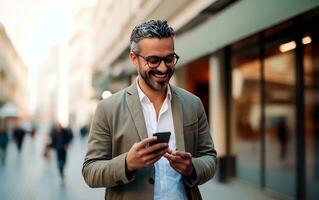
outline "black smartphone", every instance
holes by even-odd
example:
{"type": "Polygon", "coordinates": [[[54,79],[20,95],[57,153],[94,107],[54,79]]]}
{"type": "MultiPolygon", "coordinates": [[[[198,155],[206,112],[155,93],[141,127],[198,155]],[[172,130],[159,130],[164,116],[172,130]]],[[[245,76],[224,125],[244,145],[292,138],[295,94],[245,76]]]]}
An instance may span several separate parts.
{"type": "Polygon", "coordinates": [[[157,138],[157,140],[151,144],[162,143],[169,143],[169,139],[170,139],[171,132],[167,131],[163,132],[158,132],[153,134],[153,136],[156,136],[157,138]]]}

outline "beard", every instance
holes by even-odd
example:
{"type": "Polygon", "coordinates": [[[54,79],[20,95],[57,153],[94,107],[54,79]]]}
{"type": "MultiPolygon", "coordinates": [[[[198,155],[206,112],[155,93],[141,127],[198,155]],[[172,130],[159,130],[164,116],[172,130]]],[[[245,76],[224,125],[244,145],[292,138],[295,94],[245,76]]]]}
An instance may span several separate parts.
{"type": "Polygon", "coordinates": [[[147,72],[140,70],[143,68],[139,68],[139,74],[149,88],[155,91],[161,91],[166,90],[167,87],[170,79],[174,73],[174,68],[172,69],[167,69],[165,73],[161,73],[163,72],[156,70],[158,69],[152,69],[147,72]],[[163,77],[163,80],[159,81],[153,79],[156,79],[156,77],[163,77]]]}

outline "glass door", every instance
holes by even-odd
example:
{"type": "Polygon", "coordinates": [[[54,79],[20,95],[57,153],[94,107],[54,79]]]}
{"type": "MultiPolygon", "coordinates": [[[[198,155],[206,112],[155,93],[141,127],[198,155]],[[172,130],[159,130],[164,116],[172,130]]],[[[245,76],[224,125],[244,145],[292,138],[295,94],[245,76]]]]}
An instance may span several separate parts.
{"type": "Polygon", "coordinates": [[[295,197],[295,187],[296,179],[295,172],[296,168],[295,135],[295,120],[296,114],[295,103],[295,88],[296,84],[295,75],[296,71],[295,60],[295,43],[292,39],[293,37],[288,34],[282,34],[286,32],[292,33],[286,29],[276,33],[277,30],[270,30],[266,35],[268,38],[265,43],[264,73],[265,81],[265,155],[265,184],[266,188],[280,193],[289,197],[295,197]]]}
{"type": "Polygon", "coordinates": [[[260,157],[261,153],[260,148],[260,107],[261,109],[260,100],[260,61],[258,55],[258,46],[257,44],[258,38],[254,36],[232,46],[232,94],[232,119],[234,123],[233,128],[233,132],[236,138],[236,174],[240,179],[258,186],[260,183],[260,175],[261,171],[260,162],[260,157]]]}
{"type": "Polygon", "coordinates": [[[313,15],[311,19],[305,24],[307,31],[303,37],[304,49],[304,75],[305,111],[305,125],[306,155],[306,192],[307,200],[314,200],[318,199],[319,195],[319,128],[319,28],[314,24],[317,24],[319,20],[319,12],[317,15],[313,15]]]}

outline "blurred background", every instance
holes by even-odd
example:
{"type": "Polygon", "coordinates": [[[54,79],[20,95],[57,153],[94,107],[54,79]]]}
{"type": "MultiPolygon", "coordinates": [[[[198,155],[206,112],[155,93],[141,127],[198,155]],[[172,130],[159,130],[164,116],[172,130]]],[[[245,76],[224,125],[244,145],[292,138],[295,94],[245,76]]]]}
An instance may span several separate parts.
{"type": "Polygon", "coordinates": [[[135,25],[150,19],[166,19],[176,32],[175,47],[180,59],[171,83],[183,88],[199,96],[203,102],[209,121],[218,155],[218,170],[214,179],[200,187],[204,199],[284,199],[319,200],[319,0],[307,0],[170,0],[0,0],[0,192],[0,199],[103,199],[104,189],[92,189],[85,185],[80,171],[86,148],[86,140],[91,119],[98,102],[131,84],[138,75],[128,60],[130,34],[135,25]],[[59,177],[52,137],[58,123],[73,136],[68,143],[68,151],[64,177],[59,177]]]}

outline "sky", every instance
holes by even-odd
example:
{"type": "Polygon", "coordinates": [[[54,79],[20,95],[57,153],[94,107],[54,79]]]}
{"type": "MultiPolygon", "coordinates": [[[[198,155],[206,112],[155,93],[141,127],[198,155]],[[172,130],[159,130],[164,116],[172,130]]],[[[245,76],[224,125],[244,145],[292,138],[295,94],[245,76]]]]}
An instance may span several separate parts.
{"type": "MultiPolygon", "coordinates": [[[[50,57],[53,48],[58,48],[63,50],[63,52],[68,52],[68,45],[69,40],[76,31],[76,14],[82,6],[94,6],[97,2],[97,0],[0,0],[0,22],[4,27],[8,36],[22,61],[27,68],[28,92],[28,107],[30,113],[35,113],[38,103],[38,80],[40,68],[44,67],[50,57]]],[[[65,81],[68,80],[67,68],[68,60],[60,64],[59,68],[64,67],[63,70],[59,69],[59,81],[64,83],[59,85],[65,85],[65,81]]],[[[59,105],[67,105],[67,86],[62,89],[59,89],[59,105]]],[[[65,118],[67,115],[67,109],[60,106],[59,107],[63,116],[60,118],[65,118]]]]}
{"type": "Polygon", "coordinates": [[[72,35],[75,28],[75,15],[79,7],[96,3],[94,0],[0,0],[0,21],[4,26],[8,35],[16,50],[28,68],[40,67],[52,47],[67,42],[72,35]]]}

